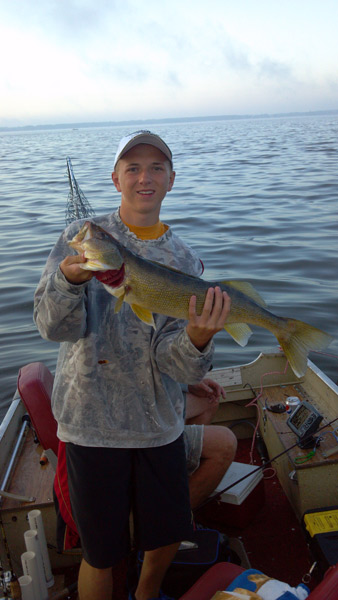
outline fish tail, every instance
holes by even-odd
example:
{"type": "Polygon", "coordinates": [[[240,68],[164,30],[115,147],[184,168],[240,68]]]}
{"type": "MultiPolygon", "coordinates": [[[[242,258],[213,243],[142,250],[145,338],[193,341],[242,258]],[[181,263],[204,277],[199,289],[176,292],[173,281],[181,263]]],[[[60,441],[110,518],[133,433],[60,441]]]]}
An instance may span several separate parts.
{"type": "Polygon", "coordinates": [[[277,339],[285,354],[293,371],[297,377],[302,377],[305,373],[307,366],[307,358],[310,351],[319,351],[324,349],[332,342],[333,337],[319,329],[305,323],[299,320],[291,319],[285,319],[286,322],[282,332],[277,335],[277,339]]]}

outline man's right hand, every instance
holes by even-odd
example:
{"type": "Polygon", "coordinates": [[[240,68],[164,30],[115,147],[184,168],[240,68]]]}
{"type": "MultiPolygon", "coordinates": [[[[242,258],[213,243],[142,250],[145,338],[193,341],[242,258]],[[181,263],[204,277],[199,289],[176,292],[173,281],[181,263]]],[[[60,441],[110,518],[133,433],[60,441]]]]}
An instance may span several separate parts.
{"type": "Polygon", "coordinates": [[[70,255],[65,258],[60,264],[60,268],[62,272],[68,281],[73,284],[80,284],[90,280],[94,276],[92,271],[82,269],[79,265],[87,262],[85,257],[81,255],[70,255]]]}

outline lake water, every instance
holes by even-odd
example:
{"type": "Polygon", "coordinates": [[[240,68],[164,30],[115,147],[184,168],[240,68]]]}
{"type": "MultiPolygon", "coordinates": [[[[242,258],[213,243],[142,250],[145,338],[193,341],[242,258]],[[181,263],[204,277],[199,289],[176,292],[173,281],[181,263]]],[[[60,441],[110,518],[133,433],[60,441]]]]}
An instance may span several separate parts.
{"type": "MultiPolygon", "coordinates": [[[[338,286],[337,282],[338,232],[338,115],[334,116],[290,117],[185,123],[180,122],[153,126],[152,130],[160,134],[173,150],[176,175],[175,186],[163,203],[162,219],[172,225],[177,233],[196,249],[204,263],[206,279],[243,279],[252,282],[274,313],[304,320],[330,333],[336,338],[324,354],[311,353],[310,358],[336,382],[338,367],[338,286]]],[[[119,197],[111,181],[113,158],[120,137],[143,126],[130,126],[0,133],[0,204],[2,217],[0,223],[1,266],[0,293],[0,419],[15,392],[18,368],[30,362],[43,360],[53,372],[59,345],[41,339],[32,319],[33,294],[49,252],[65,225],[65,211],[69,189],[65,157],[70,156],[78,183],[97,214],[109,212],[119,205],[119,197]]],[[[217,335],[214,367],[234,365],[254,360],[260,352],[276,348],[276,339],[266,330],[256,328],[245,349],[240,347],[224,332],[217,335]]]]}

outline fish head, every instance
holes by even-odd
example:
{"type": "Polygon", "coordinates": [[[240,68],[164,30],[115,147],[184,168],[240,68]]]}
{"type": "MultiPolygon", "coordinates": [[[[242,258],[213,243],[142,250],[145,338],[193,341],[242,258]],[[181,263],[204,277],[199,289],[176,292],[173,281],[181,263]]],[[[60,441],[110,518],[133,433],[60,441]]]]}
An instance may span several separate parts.
{"type": "Polygon", "coordinates": [[[80,266],[84,269],[95,271],[118,270],[122,267],[124,261],[119,250],[119,245],[117,241],[114,237],[99,226],[91,222],[87,221],[69,243],[67,244],[88,260],[80,266]]]}

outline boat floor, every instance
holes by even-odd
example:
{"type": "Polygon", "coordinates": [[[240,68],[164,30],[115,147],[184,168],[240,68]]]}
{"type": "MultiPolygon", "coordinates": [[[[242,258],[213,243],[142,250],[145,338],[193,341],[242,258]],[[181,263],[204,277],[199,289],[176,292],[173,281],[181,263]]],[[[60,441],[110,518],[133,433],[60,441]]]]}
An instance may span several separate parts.
{"type": "MultiPolygon", "coordinates": [[[[260,570],[271,577],[287,582],[293,586],[297,586],[302,581],[302,577],[307,574],[314,561],[310,553],[303,529],[290,503],[283,490],[276,474],[271,470],[265,470],[263,479],[265,500],[263,504],[258,510],[251,522],[242,529],[238,527],[229,527],[211,519],[208,512],[208,520],[204,518],[203,509],[195,515],[196,519],[206,526],[215,527],[229,536],[238,538],[242,541],[252,568],[260,570]]],[[[236,462],[250,463],[250,457],[251,439],[239,440],[237,453],[235,458],[236,462]]],[[[315,571],[311,582],[307,584],[313,590],[322,578],[315,571]]],[[[253,456],[255,465],[259,466],[262,461],[255,450],[253,456]]]]}
{"type": "MultiPolygon", "coordinates": [[[[236,540],[240,544],[236,546],[236,541],[233,546],[243,560],[242,566],[246,568],[251,567],[262,571],[270,576],[295,586],[301,583],[303,576],[308,573],[314,561],[310,554],[303,530],[280,484],[276,474],[269,478],[264,478],[264,484],[265,502],[256,513],[251,523],[243,529],[225,526],[220,523],[204,518],[203,511],[197,512],[195,516],[196,521],[208,527],[214,527],[228,535],[231,541],[236,540]],[[244,552],[240,551],[243,544],[244,552]]],[[[127,600],[128,596],[125,587],[126,565],[124,560],[113,570],[114,580],[114,589],[113,600],[127,600]]],[[[249,463],[251,439],[239,440],[238,449],[235,460],[239,462],[249,463]]],[[[312,591],[322,578],[314,570],[311,581],[307,584],[312,591]]],[[[254,451],[254,464],[258,466],[261,464],[258,454],[254,451]]],[[[266,472],[267,477],[271,476],[271,472],[266,472]]]]}
{"type": "MultiPolygon", "coordinates": [[[[275,474],[271,471],[266,471],[264,481],[265,501],[255,515],[251,523],[244,528],[232,528],[205,518],[203,512],[195,514],[196,520],[209,527],[214,527],[225,533],[231,538],[237,538],[242,542],[251,565],[272,577],[285,581],[295,586],[300,583],[304,574],[308,573],[313,561],[311,556],[300,524],[275,474]]],[[[24,441],[24,446],[14,472],[8,491],[18,495],[34,496],[34,502],[24,503],[8,498],[4,499],[2,510],[3,519],[13,518],[13,511],[27,511],[45,506],[53,506],[53,495],[52,495],[54,472],[50,464],[40,465],[41,447],[34,443],[33,432],[29,429],[24,441]]],[[[51,598],[77,579],[78,564],[55,570],[55,586],[49,590],[51,598]]],[[[126,564],[123,560],[114,570],[114,600],[127,600],[127,594],[125,586],[126,564]]],[[[237,454],[235,458],[237,462],[249,463],[251,440],[243,439],[239,441],[237,454]]],[[[320,579],[313,579],[309,586],[312,590],[320,579]]],[[[255,464],[260,465],[260,460],[258,454],[254,453],[255,464]]],[[[269,389],[269,399],[275,401],[273,390],[269,389]]],[[[284,390],[284,394],[291,395],[291,389],[284,390]]],[[[67,596],[75,600],[76,594],[67,596]]],[[[282,421],[278,415],[280,426],[282,421]]],[[[285,438],[289,435],[285,430],[285,438]]],[[[292,390],[294,395],[297,390],[292,390]]]]}

